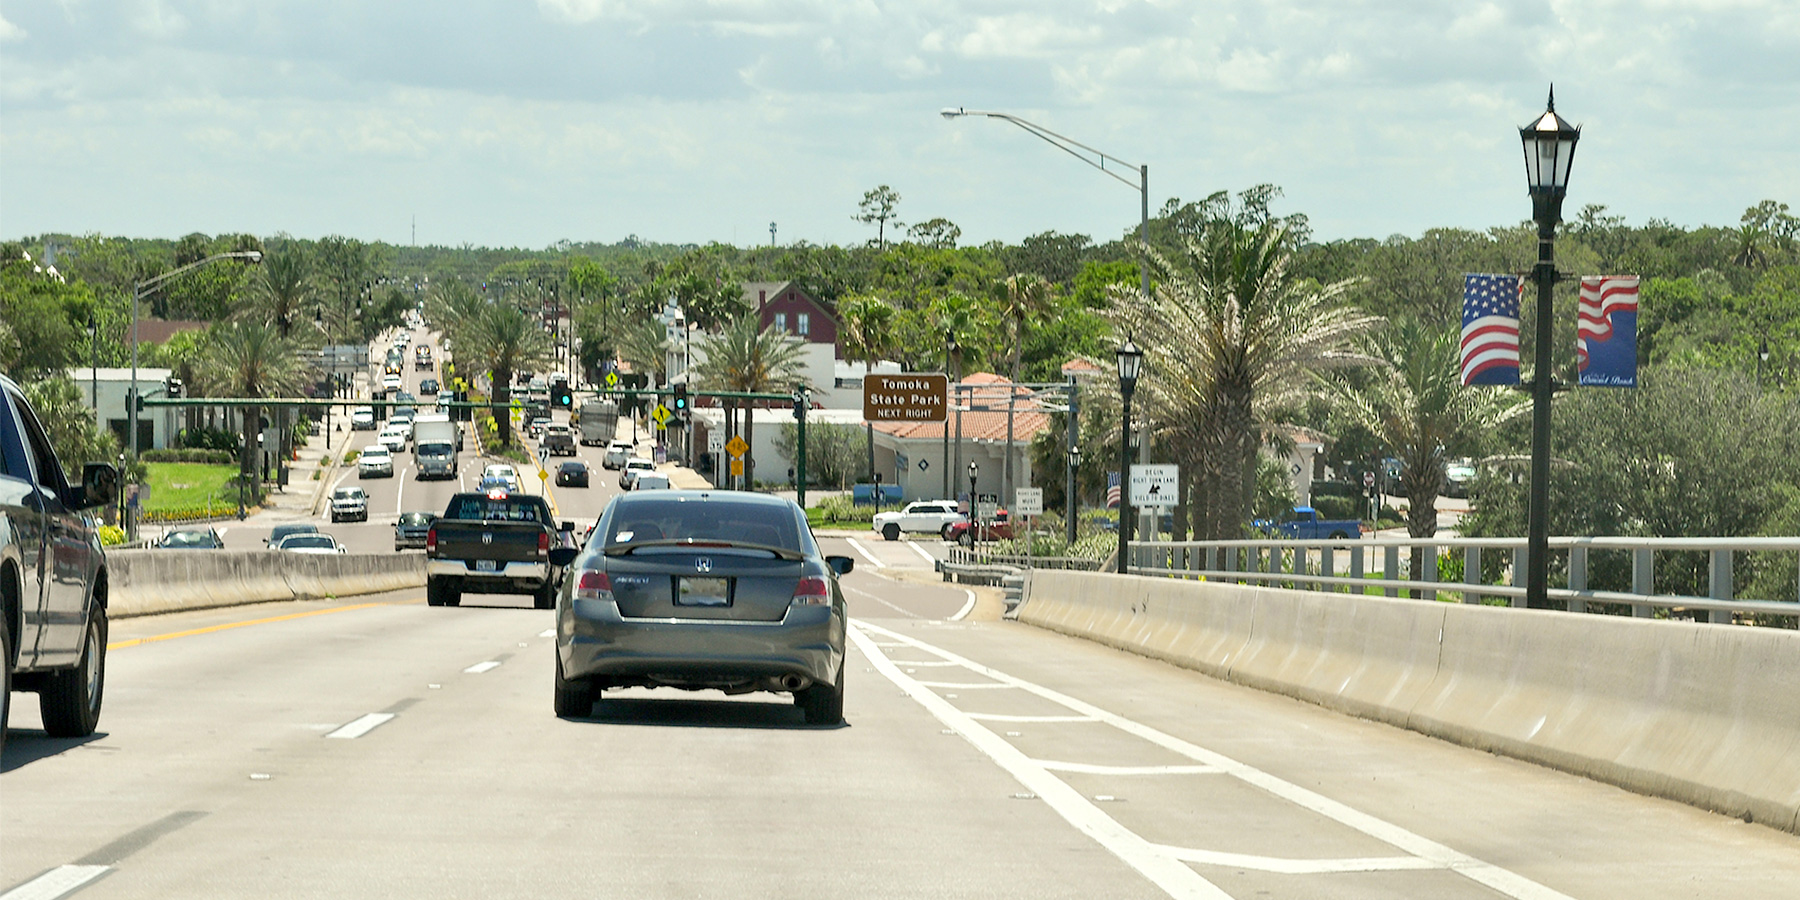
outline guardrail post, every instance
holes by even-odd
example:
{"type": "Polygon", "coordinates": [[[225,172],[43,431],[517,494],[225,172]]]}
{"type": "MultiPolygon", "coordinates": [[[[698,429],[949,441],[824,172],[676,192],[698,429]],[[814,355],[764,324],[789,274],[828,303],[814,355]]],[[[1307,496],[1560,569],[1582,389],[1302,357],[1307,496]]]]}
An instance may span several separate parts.
{"type": "MultiPolygon", "coordinates": [[[[1709,552],[1709,597],[1722,600],[1733,600],[1732,570],[1733,551],[1729,549],[1714,549],[1709,552]]],[[[1732,611],[1716,609],[1709,612],[1709,622],[1716,624],[1732,624],[1732,611]]]]}
{"type": "MultiPolygon", "coordinates": [[[[1568,572],[1568,590],[1577,592],[1587,590],[1588,548],[1581,546],[1574,546],[1569,549],[1568,572]]],[[[1586,604],[1584,600],[1571,597],[1566,607],[1570,613],[1586,613],[1586,604]]]]}
{"type": "MultiPolygon", "coordinates": [[[[1632,593],[1649,598],[1654,592],[1653,568],[1654,564],[1654,551],[1649,548],[1640,548],[1632,551],[1632,593]]],[[[1653,618],[1653,606],[1648,603],[1633,604],[1633,616],[1639,618],[1653,618]]]]}
{"type": "MultiPolygon", "coordinates": [[[[1463,582],[1468,585],[1482,585],[1481,558],[1481,548],[1477,546],[1467,546],[1464,552],[1464,567],[1463,582]]],[[[1464,604],[1480,604],[1484,594],[1477,590],[1465,589],[1463,599],[1464,604]]]]}
{"type": "MultiPolygon", "coordinates": [[[[1514,548],[1512,555],[1512,575],[1510,581],[1511,586],[1515,588],[1522,587],[1521,581],[1525,576],[1527,568],[1526,563],[1526,548],[1514,548]]],[[[1509,599],[1509,603],[1512,608],[1522,608],[1526,605],[1524,596],[1514,596],[1509,599]]]]}
{"type": "MultiPolygon", "coordinates": [[[[1399,565],[1399,547],[1395,545],[1389,545],[1384,548],[1384,580],[1390,584],[1398,579],[1399,565]]],[[[1385,590],[1385,595],[1389,597],[1395,597],[1399,595],[1397,589],[1390,587],[1385,590]]]]}
{"type": "Polygon", "coordinates": [[[1360,594],[1364,591],[1361,584],[1364,574],[1366,547],[1360,543],[1353,550],[1350,557],[1350,577],[1358,582],[1348,587],[1349,592],[1353,594],[1360,594]]]}
{"type": "MultiPolygon", "coordinates": [[[[1438,581],[1438,549],[1436,545],[1426,545],[1428,546],[1412,548],[1415,554],[1423,551],[1424,559],[1421,569],[1421,580],[1434,582],[1438,581]]],[[[1423,591],[1423,596],[1425,600],[1436,601],[1438,593],[1435,589],[1423,591]]]]}
{"type": "MultiPolygon", "coordinates": [[[[1334,545],[1322,549],[1321,556],[1320,575],[1324,578],[1335,577],[1335,557],[1337,549],[1334,545]]],[[[1339,590],[1338,586],[1329,582],[1321,581],[1315,583],[1315,589],[1322,592],[1326,591],[1335,592],[1339,590]]]]}
{"type": "MultiPolygon", "coordinates": [[[[1202,569],[1202,548],[1195,546],[1189,546],[1186,551],[1187,568],[1191,573],[1195,573],[1191,577],[1197,580],[1201,577],[1197,574],[1202,569]]],[[[1207,566],[1210,568],[1210,548],[1205,553],[1207,566]]]]}

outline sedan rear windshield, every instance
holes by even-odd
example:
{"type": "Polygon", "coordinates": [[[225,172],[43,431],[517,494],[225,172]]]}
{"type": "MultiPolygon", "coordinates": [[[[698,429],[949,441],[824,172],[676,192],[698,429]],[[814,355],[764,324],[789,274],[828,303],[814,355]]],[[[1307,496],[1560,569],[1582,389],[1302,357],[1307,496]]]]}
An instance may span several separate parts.
{"type": "Polygon", "coordinates": [[[674,539],[756,544],[798,551],[804,551],[795,517],[790,511],[779,506],[762,503],[746,503],[714,497],[698,498],[632,498],[633,503],[621,498],[613,512],[605,544],[615,544],[674,539]]]}

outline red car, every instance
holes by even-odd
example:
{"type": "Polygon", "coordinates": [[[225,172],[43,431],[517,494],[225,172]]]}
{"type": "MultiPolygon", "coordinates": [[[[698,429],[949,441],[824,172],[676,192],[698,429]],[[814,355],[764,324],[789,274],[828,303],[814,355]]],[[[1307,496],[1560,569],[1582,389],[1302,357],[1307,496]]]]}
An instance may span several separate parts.
{"type": "Polygon", "coordinates": [[[1000,510],[993,521],[975,523],[972,527],[968,521],[957,522],[946,526],[945,538],[965,547],[971,547],[976,540],[986,541],[1010,539],[1015,536],[1007,511],[1000,510]]]}

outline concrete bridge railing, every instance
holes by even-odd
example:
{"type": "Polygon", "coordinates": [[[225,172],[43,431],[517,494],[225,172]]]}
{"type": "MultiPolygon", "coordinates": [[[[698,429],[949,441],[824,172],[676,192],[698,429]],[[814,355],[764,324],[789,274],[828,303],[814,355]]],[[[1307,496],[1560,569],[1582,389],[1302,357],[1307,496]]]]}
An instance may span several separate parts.
{"type": "Polygon", "coordinates": [[[109,615],[121,617],[260,602],[349,596],[421,587],[425,584],[424,557],[415,553],[313,555],[272,551],[188,550],[115,550],[107,553],[110,580],[109,615]]]}

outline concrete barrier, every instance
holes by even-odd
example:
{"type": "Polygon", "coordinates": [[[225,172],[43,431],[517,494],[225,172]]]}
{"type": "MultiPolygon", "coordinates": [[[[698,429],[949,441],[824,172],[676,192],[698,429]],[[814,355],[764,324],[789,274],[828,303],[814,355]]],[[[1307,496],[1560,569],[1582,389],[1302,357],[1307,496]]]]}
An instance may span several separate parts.
{"type": "Polygon", "coordinates": [[[419,553],[316,555],[269,551],[133,550],[109,552],[109,614],[114,618],[262,602],[377,593],[425,585],[424,559],[419,553]]]}
{"type": "Polygon", "coordinates": [[[1800,833],[1800,632],[1510,609],[1203,582],[1066,571],[1037,571],[1019,615],[1020,621],[1165,660],[1230,680],[1472,746],[1800,833]]]}

